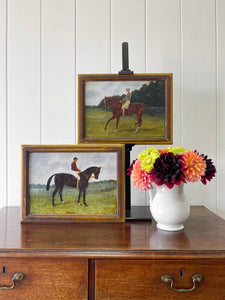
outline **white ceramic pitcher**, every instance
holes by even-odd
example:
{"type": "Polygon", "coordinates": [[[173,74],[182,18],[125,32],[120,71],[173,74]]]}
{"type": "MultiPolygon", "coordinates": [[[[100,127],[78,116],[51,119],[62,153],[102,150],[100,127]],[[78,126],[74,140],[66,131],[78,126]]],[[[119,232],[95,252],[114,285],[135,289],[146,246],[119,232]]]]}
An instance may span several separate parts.
{"type": "Polygon", "coordinates": [[[152,216],[155,220],[159,229],[170,231],[178,231],[183,229],[184,227],[183,223],[186,221],[189,216],[190,212],[190,206],[184,194],[183,188],[185,184],[181,183],[180,185],[176,185],[170,190],[166,185],[156,186],[157,190],[155,196],[153,196],[153,191],[149,188],[150,202],[150,209],[152,216]]]}

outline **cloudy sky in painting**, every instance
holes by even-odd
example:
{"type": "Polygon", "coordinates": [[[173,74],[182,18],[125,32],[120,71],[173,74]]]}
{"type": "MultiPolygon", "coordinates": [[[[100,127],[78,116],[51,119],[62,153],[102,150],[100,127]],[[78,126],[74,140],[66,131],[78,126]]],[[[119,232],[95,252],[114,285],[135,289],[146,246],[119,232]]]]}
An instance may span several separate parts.
{"type": "Polygon", "coordinates": [[[90,82],[86,82],[85,89],[85,105],[98,105],[102,99],[106,96],[109,96],[126,94],[126,88],[130,88],[131,92],[136,89],[140,89],[144,83],[149,85],[150,81],[99,81],[101,82],[96,81],[92,81],[90,82]]]}
{"type": "MultiPolygon", "coordinates": [[[[117,179],[117,153],[112,152],[108,153],[98,152],[87,152],[71,153],[65,152],[53,153],[55,152],[47,153],[38,153],[32,152],[29,156],[29,183],[38,184],[46,184],[49,177],[56,173],[68,173],[72,174],[74,173],[71,169],[71,164],[74,157],[78,157],[77,167],[83,171],[87,168],[93,166],[101,167],[101,170],[98,181],[104,180],[117,179]]],[[[95,182],[95,179],[91,180],[95,182]]]]}

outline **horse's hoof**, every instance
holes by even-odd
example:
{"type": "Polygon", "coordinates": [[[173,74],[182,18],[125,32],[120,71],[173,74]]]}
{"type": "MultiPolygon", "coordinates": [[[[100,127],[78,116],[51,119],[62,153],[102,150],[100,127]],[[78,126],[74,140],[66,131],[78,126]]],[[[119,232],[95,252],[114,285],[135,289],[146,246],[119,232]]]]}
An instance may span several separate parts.
{"type": "Polygon", "coordinates": [[[135,131],[135,133],[138,133],[139,129],[138,127],[135,131]]]}
{"type": "Polygon", "coordinates": [[[87,206],[89,205],[85,203],[84,205],[87,206]]]}
{"type": "Polygon", "coordinates": [[[60,203],[64,204],[64,201],[63,201],[60,203]]]}
{"type": "Polygon", "coordinates": [[[78,205],[81,205],[81,203],[78,203],[78,205]]]}

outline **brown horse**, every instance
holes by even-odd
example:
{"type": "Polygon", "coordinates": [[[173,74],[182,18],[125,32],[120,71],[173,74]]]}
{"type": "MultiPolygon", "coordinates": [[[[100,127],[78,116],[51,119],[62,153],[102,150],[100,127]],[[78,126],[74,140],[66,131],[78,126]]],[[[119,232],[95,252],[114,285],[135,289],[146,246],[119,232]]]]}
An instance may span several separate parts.
{"type": "MultiPolygon", "coordinates": [[[[49,177],[48,182],[47,180],[46,190],[49,190],[50,186],[50,183],[53,177],[55,176],[54,180],[55,184],[55,190],[53,191],[52,198],[52,205],[55,206],[54,199],[55,196],[58,191],[59,193],[61,202],[64,203],[63,199],[62,198],[62,193],[64,185],[65,185],[76,188],[77,186],[77,178],[74,176],[70,174],[64,173],[60,173],[56,174],[53,174],[53,175],[49,177]]],[[[88,185],[90,177],[94,174],[94,179],[98,179],[101,167],[90,167],[85,170],[84,171],[79,173],[80,179],[80,183],[78,184],[79,190],[78,200],[78,204],[80,204],[80,198],[83,192],[83,202],[86,207],[87,205],[85,201],[86,192],[88,185]]]]}
{"type": "MultiPolygon", "coordinates": [[[[153,116],[155,116],[154,115],[150,109],[143,103],[131,103],[129,106],[129,108],[124,110],[124,115],[128,116],[131,115],[136,114],[137,120],[138,122],[134,124],[132,128],[134,128],[137,124],[138,126],[135,131],[135,133],[137,133],[142,123],[142,116],[144,112],[145,108],[146,108],[150,115],[153,116]]],[[[116,132],[118,129],[119,120],[122,115],[121,111],[122,103],[117,99],[113,97],[105,97],[105,104],[106,110],[111,104],[113,111],[113,116],[107,120],[105,127],[105,131],[107,127],[109,122],[114,119],[116,118],[116,132]]]]}

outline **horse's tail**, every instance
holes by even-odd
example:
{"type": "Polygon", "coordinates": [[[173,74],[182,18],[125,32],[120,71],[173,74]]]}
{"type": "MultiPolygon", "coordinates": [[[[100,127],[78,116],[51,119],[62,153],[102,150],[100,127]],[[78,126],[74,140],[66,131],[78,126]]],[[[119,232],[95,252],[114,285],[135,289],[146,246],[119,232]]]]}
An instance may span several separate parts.
{"type": "Polygon", "coordinates": [[[147,110],[151,116],[154,116],[154,114],[147,105],[144,106],[148,109],[147,110]]]}
{"type": "Polygon", "coordinates": [[[53,175],[49,177],[48,182],[47,180],[46,190],[49,190],[50,184],[50,183],[52,179],[56,174],[53,174],[53,175]]]}

